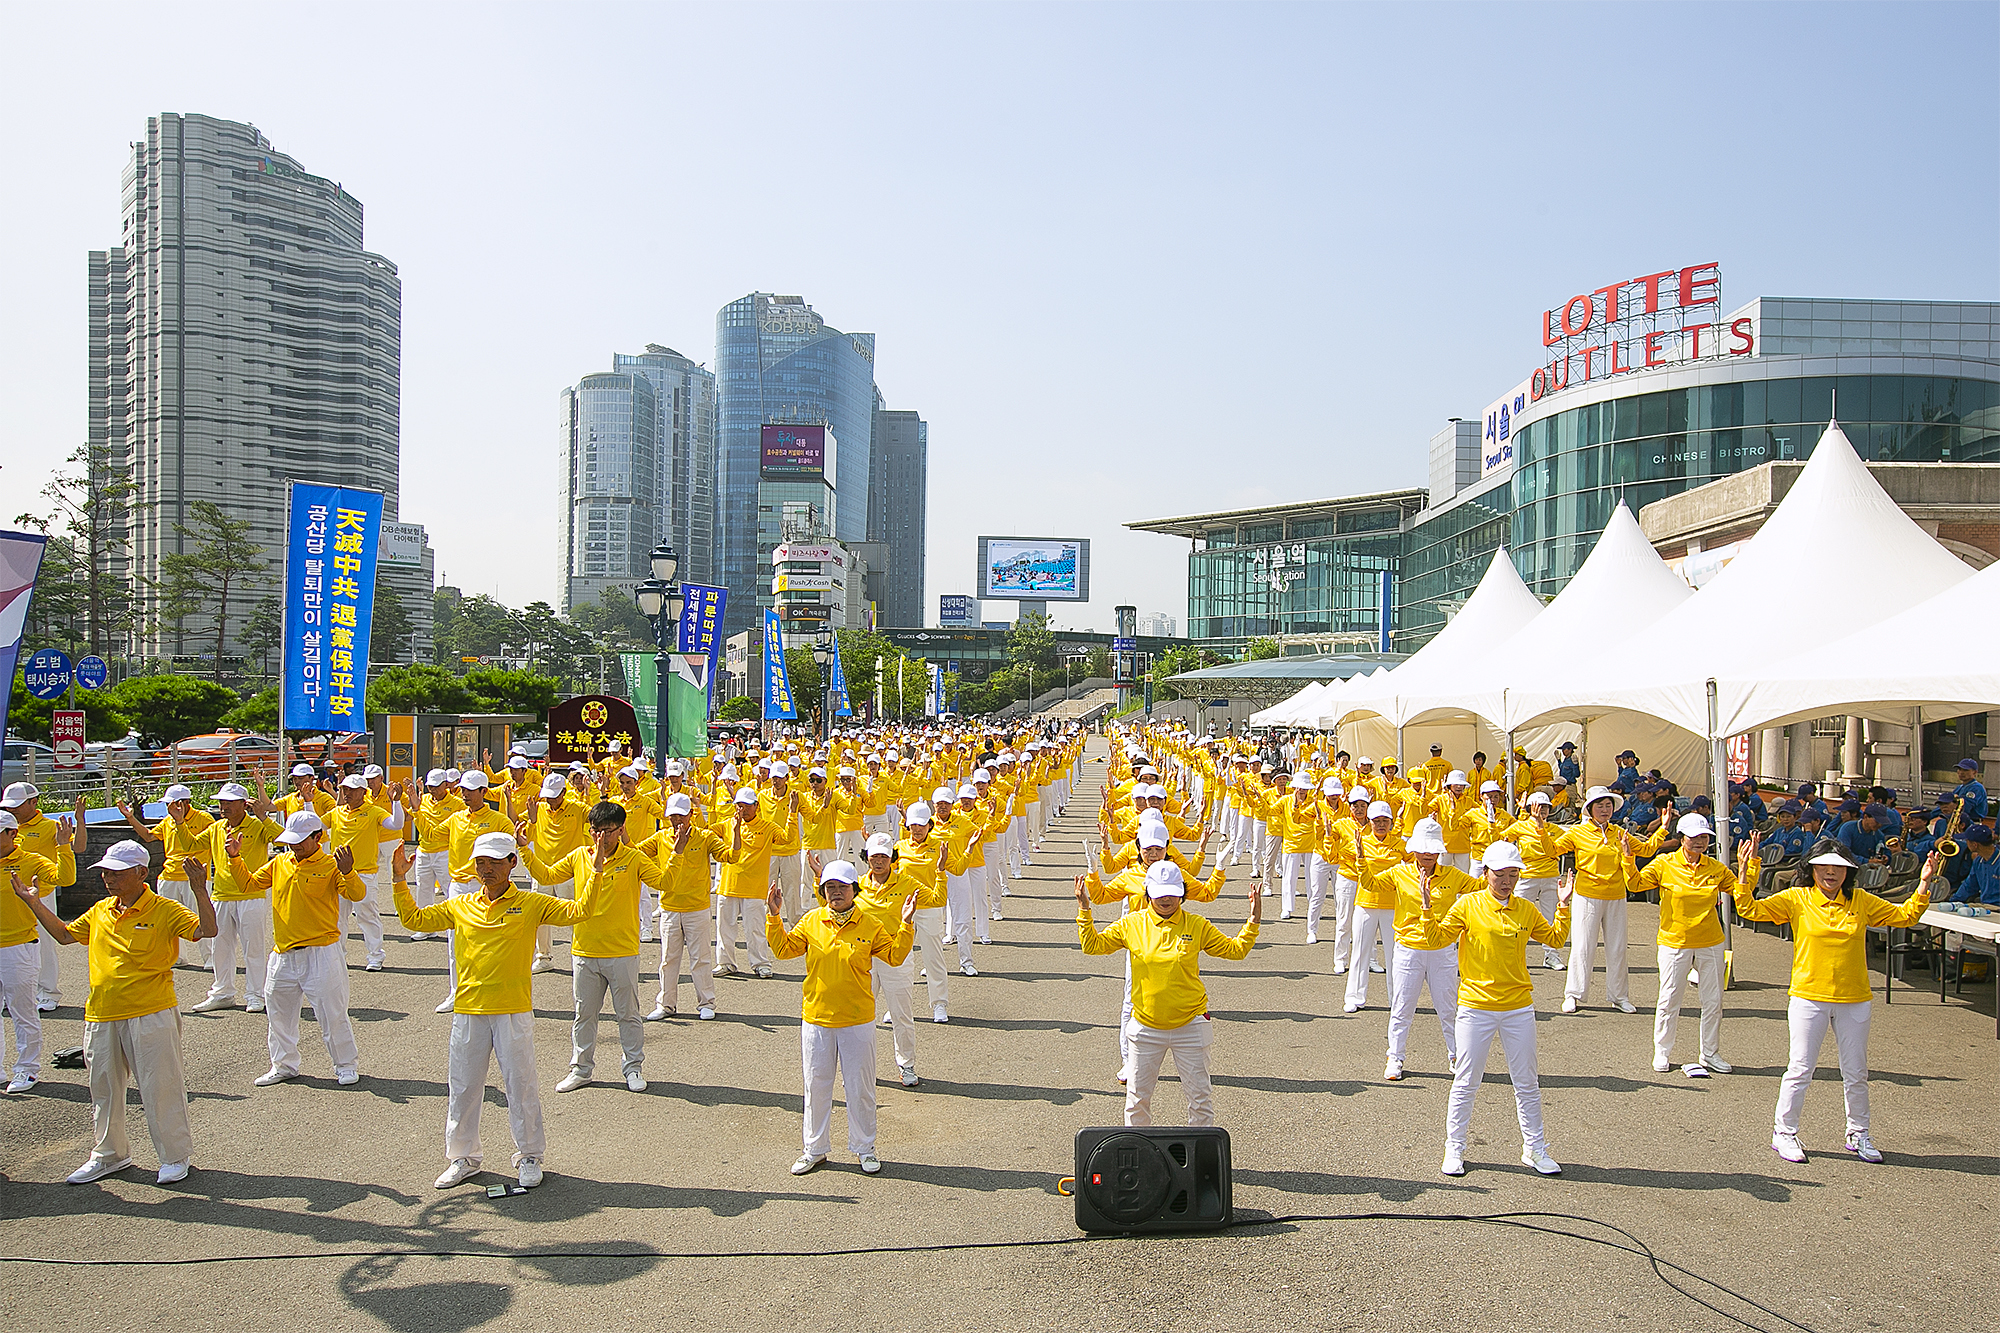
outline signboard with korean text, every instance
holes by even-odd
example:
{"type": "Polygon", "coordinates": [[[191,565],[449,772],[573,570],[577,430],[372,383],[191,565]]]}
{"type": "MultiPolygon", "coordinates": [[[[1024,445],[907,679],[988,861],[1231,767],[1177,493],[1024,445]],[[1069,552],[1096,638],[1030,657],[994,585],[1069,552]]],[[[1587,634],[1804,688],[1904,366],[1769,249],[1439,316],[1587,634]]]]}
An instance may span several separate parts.
{"type": "Polygon", "coordinates": [[[79,659],[76,664],[76,683],[81,688],[91,690],[103,689],[107,683],[109,674],[108,665],[104,658],[94,655],[90,655],[79,659]]]}
{"type": "Polygon", "coordinates": [[[940,596],[940,613],[939,622],[941,626],[964,625],[969,627],[978,623],[978,603],[971,596],[946,594],[940,596]]]}
{"type": "Polygon", "coordinates": [[[287,554],[284,581],[284,678],[281,693],[281,725],[287,729],[363,730],[365,690],[375,581],[384,499],[380,492],[294,481],[289,486],[287,554]]]}
{"type": "Polygon", "coordinates": [[[45,648],[36,651],[22,663],[22,673],[25,686],[31,696],[40,700],[51,700],[61,697],[70,687],[73,679],[71,659],[59,649],[45,648]]]}
{"type": "Polygon", "coordinates": [[[721,651],[722,643],[719,633],[727,607],[727,591],[724,587],[686,583],[682,587],[684,599],[678,639],[678,650],[683,653],[703,654],[709,658],[712,673],[721,651]]]}
{"type": "Polygon", "coordinates": [[[641,742],[641,730],[632,704],[626,700],[606,695],[584,695],[562,701],[551,707],[548,717],[549,741],[547,764],[552,769],[580,760],[587,763],[604,758],[611,742],[616,741],[626,755],[635,754],[641,742]]]}
{"type": "Polygon", "coordinates": [[[784,659],[783,633],[779,618],[775,611],[767,610],[765,614],[763,646],[765,669],[764,707],[764,720],[797,720],[784,659]]]}
{"type": "Polygon", "coordinates": [[[74,769],[83,767],[85,755],[86,714],[80,710],[56,710],[52,716],[52,740],[55,767],[62,769],[74,769]]]}
{"type": "Polygon", "coordinates": [[[764,424],[761,428],[760,451],[760,477],[764,480],[785,481],[823,479],[827,470],[827,428],[823,425],[764,424]]]}

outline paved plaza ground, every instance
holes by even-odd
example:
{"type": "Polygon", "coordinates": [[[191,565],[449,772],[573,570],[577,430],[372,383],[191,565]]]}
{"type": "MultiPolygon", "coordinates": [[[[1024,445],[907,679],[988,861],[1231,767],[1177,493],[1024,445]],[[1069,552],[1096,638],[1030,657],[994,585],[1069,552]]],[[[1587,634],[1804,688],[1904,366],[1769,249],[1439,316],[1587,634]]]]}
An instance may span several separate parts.
{"type": "MultiPolygon", "coordinates": [[[[1805,1109],[1806,1165],[1786,1165],[1767,1146],[1786,1048],[1787,943],[1741,931],[1722,1047],[1738,1072],[1700,1082],[1650,1069],[1653,908],[1632,905],[1634,1017],[1604,1007],[1601,977],[1581,1015],[1557,1016],[1561,974],[1535,971],[1547,1131],[1565,1175],[1545,1180],[1525,1166],[1498,1052],[1476,1107],[1468,1176],[1438,1174],[1447,1079],[1435,1018],[1419,1011],[1405,1082],[1382,1082],[1386,986],[1376,977],[1367,1011],[1343,1017],[1328,944],[1305,946],[1302,922],[1267,921],[1260,945],[1240,964],[1208,959],[1218,1117],[1232,1135],[1239,1215],[1390,1214],[1368,1220],[1284,1222],[1202,1238],[1076,1241],[1071,1202],[1056,1193],[1077,1128],[1120,1122],[1115,1040],[1121,963],[1078,950],[1070,880],[1094,822],[1103,748],[1094,743],[1081,795],[1012,897],[976,979],[953,976],[951,1023],[918,1025],[920,1089],[899,1086],[886,1032],[880,1035],[880,1177],[863,1177],[845,1151],[844,1114],[836,1107],[833,1161],[804,1179],[786,1174],[800,1142],[799,965],[768,981],[722,978],[718,1019],[648,1024],[647,1094],[611,1082],[557,1096],[568,1053],[569,975],[536,978],[537,1043],[550,1146],[547,1183],[526,1196],[491,1199],[475,1183],[439,1192],[445,1093],[445,946],[392,936],[384,974],[351,973],[364,1080],[340,1089],[308,1023],[304,1079],[265,1090],[250,1085],[267,1066],[263,1018],[235,1011],[183,1018],[198,1167],[185,1183],[162,1189],[133,1094],[136,1167],[90,1187],[61,1183],[89,1151],[89,1103],[83,1071],[51,1071],[33,1093],[0,1101],[0,1253],[77,1259],[305,1256],[173,1267],[0,1266],[0,1314],[19,1329],[660,1327],[871,1328],[1727,1329],[1744,1327],[1669,1288],[1642,1257],[1585,1241],[1498,1225],[1436,1220],[1440,1214],[1564,1213],[1535,1223],[1629,1246],[1612,1225],[1700,1277],[1667,1276],[1757,1329],[1972,1329],[2000,1328],[2000,1152],[1994,1140],[2000,1071],[1990,982],[1940,1004],[1934,986],[1873,1007],[1873,1132],[1889,1163],[1871,1167],[1842,1152],[1841,1095],[1830,1044],[1805,1109]],[[938,1246],[946,1250],[795,1258],[791,1252],[938,1246]],[[699,1257],[597,1257],[638,1248],[699,1257]]],[[[498,1090],[487,1093],[486,1161],[504,1168],[511,1149],[498,1090]]],[[[49,1023],[50,1048],[81,1043],[81,1008],[65,1007],[49,1023]]],[[[1240,869],[1225,901],[1205,910],[1232,932],[1245,914],[1240,869]]],[[[65,952],[63,986],[72,1003],[82,998],[82,951],[65,952]]],[[[1169,1079],[1154,1104],[1162,1123],[1177,1122],[1185,1104],[1169,1079]]],[[[616,1080],[616,1031],[606,1024],[598,1069],[616,1080]]],[[[206,974],[181,970],[183,1005],[204,994],[206,974]]]]}

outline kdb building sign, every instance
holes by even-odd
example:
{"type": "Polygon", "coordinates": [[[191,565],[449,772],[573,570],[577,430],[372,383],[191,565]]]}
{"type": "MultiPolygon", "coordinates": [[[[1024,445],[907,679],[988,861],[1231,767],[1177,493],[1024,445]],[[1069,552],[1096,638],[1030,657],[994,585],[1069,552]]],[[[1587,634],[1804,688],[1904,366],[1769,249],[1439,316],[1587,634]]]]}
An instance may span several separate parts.
{"type": "Polygon", "coordinates": [[[1541,337],[1550,360],[1487,408],[1482,419],[1482,477],[1509,467],[1514,459],[1513,436],[1532,407],[1552,395],[1570,388],[1632,372],[1697,361],[1755,355],[1757,343],[1756,321],[1750,317],[1722,320],[1719,263],[1710,262],[1646,274],[1575,295],[1541,314],[1541,337]]]}

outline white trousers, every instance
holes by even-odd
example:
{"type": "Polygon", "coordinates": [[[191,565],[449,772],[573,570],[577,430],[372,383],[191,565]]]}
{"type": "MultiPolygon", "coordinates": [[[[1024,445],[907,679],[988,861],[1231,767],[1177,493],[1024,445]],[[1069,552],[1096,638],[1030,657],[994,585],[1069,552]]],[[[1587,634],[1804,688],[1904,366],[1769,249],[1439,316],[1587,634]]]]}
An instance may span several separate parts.
{"type": "Polygon", "coordinates": [[[1009,861],[1010,873],[1016,878],[1020,878],[1020,867],[1032,864],[1030,847],[1027,838],[1027,822],[1025,814],[1015,814],[1009,826],[1009,861]]]}
{"type": "Polygon", "coordinates": [[[1354,927],[1353,947],[1350,954],[1346,998],[1348,1004],[1363,1005],[1367,1004],[1371,973],[1369,965],[1377,938],[1381,940],[1387,966],[1393,966],[1397,951],[1394,934],[1394,908],[1365,908],[1357,906],[1353,911],[1354,927]]]}
{"type": "Polygon", "coordinates": [[[1483,1078],[1495,1035],[1500,1040],[1514,1090],[1519,1124],[1525,1149],[1546,1149],[1536,1055],[1535,1009],[1530,1005],[1502,1012],[1460,1006],[1457,1011],[1457,1053],[1453,1065],[1453,1084],[1449,1099],[1445,1139],[1448,1148],[1464,1152],[1475,1093],[1483,1078]]]}
{"type": "MultiPolygon", "coordinates": [[[[62,946],[38,924],[38,971],[36,983],[36,998],[39,1003],[60,1003],[59,964],[62,946]]],[[[54,889],[40,895],[52,913],[56,911],[58,900],[54,889]]]]}
{"type": "Polygon", "coordinates": [[[1446,853],[1441,856],[1440,863],[1460,870],[1466,873],[1471,874],[1471,855],[1469,851],[1465,853],[1446,853]]]}
{"type": "Polygon", "coordinates": [[[13,1073],[38,1078],[41,1072],[42,1026],[35,992],[40,966],[38,941],[30,941],[0,949],[0,1001],[12,1017],[14,1026],[13,1073]]]}
{"type": "Polygon", "coordinates": [[[1316,854],[1308,852],[1282,852],[1282,911],[1287,916],[1294,914],[1296,895],[1296,881],[1301,871],[1305,872],[1309,901],[1312,896],[1314,881],[1324,863],[1316,854]]]}
{"type": "Polygon", "coordinates": [[[836,850],[839,858],[848,860],[859,867],[865,859],[865,836],[863,830],[843,830],[836,833],[836,850]]]}
{"type": "Polygon", "coordinates": [[[218,901],[213,904],[217,923],[212,964],[214,975],[208,998],[234,998],[236,994],[236,968],[239,951],[242,959],[245,985],[244,998],[247,1003],[262,1003],[271,944],[268,898],[254,898],[218,901]]]}
{"type": "Polygon", "coordinates": [[[514,1159],[544,1156],[546,1143],[533,1048],[531,1012],[491,1015],[458,1013],[453,1016],[448,1053],[448,1097],[445,1153],[448,1159],[468,1158],[476,1162],[483,1158],[480,1123],[488,1074],[495,1056],[498,1060],[512,1135],[517,1150],[514,1159]]]}
{"type": "Polygon", "coordinates": [[[1307,912],[1307,931],[1316,937],[1323,913],[1328,891],[1334,885],[1335,869],[1319,855],[1313,854],[1308,879],[1307,912]]]}
{"type": "Polygon", "coordinates": [[[109,1022],[86,1022],[84,1047],[92,1102],[93,1160],[108,1161],[130,1156],[126,1101],[128,1080],[138,1086],[150,1136],[161,1164],[192,1161],[192,1140],[182,1060],[180,1013],[170,1008],[147,1015],[109,1022]]]}
{"type": "Polygon", "coordinates": [[[1697,971],[1700,1014],[1700,1059],[1718,1055],[1723,1003],[1724,944],[1695,949],[1658,948],[1659,991],[1654,1036],[1656,1059],[1670,1061],[1690,971],[1697,971]]]}
{"type": "Polygon", "coordinates": [[[1442,1032],[1448,1067],[1456,1063],[1456,1025],[1458,1009],[1456,999],[1459,983],[1456,943],[1432,951],[1397,946],[1389,967],[1391,1012],[1388,1028],[1387,1058],[1400,1064],[1405,1060],[1409,1033],[1422,989],[1427,986],[1442,1032]]]}
{"type": "Polygon", "coordinates": [[[1126,1126],[1149,1126],[1153,1123],[1150,1104],[1167,1052],[1173,1053],[1175,1069],[1187,1102],[1187,1125],[1212,1126],[1215,1122],[1209,1066],[1213,1035],[1211,1020],[1200,1015],[1177,1029],[1154,1029],[1132,1019],[1126,1023],[1131,1053],[1127,1066],[1125,1121],[1126,1126]]]}
{"type": "Polygon", "coordinates": [[[949,915],[949,932],[958,945],[961,961],[971,961],[971,942],[975,934],[982,943],[990,941],[991,903],[988,896],[984,867],[968,867],[966,873],[960,876],[947,875],[947,911],[949,915]]]}
{"type": "Polygon", "coordinates": [[[720,896],[716,900],[717,948],[717,966],[733,966],[735,962],[735,949],[739,928],[744,938],[751,966],[774,966],[775,962],[765,932],[766,905],[763,900],[720,896]]]}
{"type": "Polygon", "coordinates": [[[1601,900],[1577,894],[1571,898],[1571,944],[1564,996],[1581,1002],[1586,995],[1594,964],[1594,957],[1598,936],[1602,933],[1605,950],[1607,999],[1612,1002],[1629,999],[1629,984],[1626,956],[1626,931],[1627,903],[1624,898],[1601,900]]]}
{"type": "Polygon", "coordinates": [[[1038,849],[1045,831],[1044,811],[1045,806],[1043,801],[1038,798],[1027,803],[1026,830],[1032,848],[1038,849]]]}
{"type": "MultiPolygon", "coordinates": [[[[191,912],[198,913],[190,882],[184,879],[169,879],[162,877],[156,881],[155,890],[159,895],[180,903],[191,912]]],[[[214,939],[191,941],[182,939],[179,956],[181,962],[191,964],[197,961],[204,968],[210,967],[214,949],[214,939]]]]}
{"type": "MultiPolygon", "coordinates": [[[[788,929],[805,913],[807,901],[813,897],[803,889],[803,854],[796,853],[786,856],[773,856],[770,860],[772,880],[782,891],[782,918],[788,929]]],[[[761,935],[762,908],[760,904],[758,928],[761,935]]]]}
{"type": "Polygon", "coordinates": [[[644,1022],[637,995],[640,959],[636,955],[614,958],[572,957],[575,1010],[572,1035],[573,1045],[572,1069],[586,1078],[593,1076],[601,1011],[608,995],[617,1024],[623,1059],[620,1074],[627,1075],[641,1071],[644,1055],[644,1022]]]}
{"type": "Polygon", "coordinates": [[[915,967],[913,956],[906,956],[901,964],[891,966],[879,957],[872,960],[872,987],[877,1006],[877,1020],[885,1011],[891,1022],[895,1058],[899,1067],[908,1068],[915,1063],[915,1031],[912,1011],[915,967]]]}
{"type": "Polygon", "coordinates": [[[824,1027],[804,1022],[801,1026],[804,1087],[803,1148],[807,1156],[822,1157],[830,1152],[833,1084],[837,1068],[843,1084],[848,1116],[848,1150],[856,1154],[874,1151],[877,1127],[875,1034],[872,1021],[844,1027],[824,1027]]]}
{"type": "MultiPolygon", "coordinates": [[[[419,852],[415,854],[412,896],[417,906],[428,906],[444,900],[451,895],[452,887],[449,874],[449,852],[419,852]]],[[[447,933],[422,936],[428,938],[447,938],[447,933]]]]}
{"type": "MultiPolygon", "coordinates": [[[[555,926],[544,924],[536,929],[536,956],[543,958],[552,958],[555,926]]],[[[574,879],[551,885],[531,884],[531,889],[565,900],[574,900],[574,879]]]]}
{"type": "Polygon", "coordinates": [[[273,1068],[296,1074],[299,1070],[299,1023],[304,1000],[311,1000],[324,1043],[336,1074],[358,1070],[358,1047],[348,1014],[348,976],[342,941],[270,954],[265,991],[268,1030],[267,1043],[273,1068]]]}
{"type": "MultiPolygon", "coordinates": [[[[454,931],[448,930],[442,934],[447,944],[448,972],[450,983],[449,995],[455,996],[458,976],[454,931]]],[[[445,886],[446,896],[453,897],[480,891],[480,887],[476,880],[465,882],[448,882],[445,886]]]]}
{"type": "Polygon", "coordinates": [[[366,962],[379,966],[386,960],[383,938],[383,921],[378,896],[386,898],[390,892],[391,872],[385,868],[371,872],[363,872],[358,874],[367,892],[359,901],[342,900],[341,913],[345,931],[358,922],[366,951],[366,962]]]}
{"type": "Polygon", "coordinates": [[[1334,906],[1335,910],[1334,953],[1336,972],[1344,972],[1347,968],[1353,946],[1356,905],[1359,888],[1358,880],[1345,876],[1335,867],[1334,872],[1334,906]]]}
{"type": "Polygon", "coordinates": [[[886,834],[892,838],[898,837],[898,825],[896,807],[889,807],[884,813],[877,815],[864,815],[862,820],[864,840],[877,834],[886,834]]]}
{"type": "MultiPolygon", "coordinates": [[[[913,925],[917,948],[923,959],[928,998],[933,1006],[948,1003],[949,993],[948,967],[943,940],[946,908],[918,908],[914,914],[913,925]]],[[[966,941],[960,948],[961,960],[970,958],[970,944],[966,941]]]]}
{"type": "MultiPolygon", "coordinates": [[[[1792,997],[1788,1005],[1790,1060],[1781,1084],[1775,1118],[1776,1132],[1797,1135],[1805,1093],[1812,1081],[1825,1035],[1832,1028],[1843,1085],[1848,1131],[1867,1132],[1870,1124],[1867,1052],[1872,1002],[1824,1003],[1792,997]]],[[[1704,982],[1710,969],[1703,967],[1704,982]]]]}
{"type": "Polygon", "coordinates": [[[713,968],[714,921],[711,909],[704,908],[690,912],[660,912],[660,983],[657,1003],[664,1007],[677,1009],[678,990],[682,959],[686,958],[698,1007],[713,1007],[715,1003],[713,968]]]}

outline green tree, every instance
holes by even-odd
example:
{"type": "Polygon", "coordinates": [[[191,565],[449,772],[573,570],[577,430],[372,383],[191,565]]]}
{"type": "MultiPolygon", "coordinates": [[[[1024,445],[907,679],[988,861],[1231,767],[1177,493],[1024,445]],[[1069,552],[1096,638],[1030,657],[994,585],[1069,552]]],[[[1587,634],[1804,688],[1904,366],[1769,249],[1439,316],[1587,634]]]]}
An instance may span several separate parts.
{"type": "Polygon", "coordinates": [[[1113,660],[1108,646],[1101,644],[1091,647],[1083,674],[1087,678],[1110,679],[1113,673],[1113,660]]]}
{"type": "Polygon", "coordinates": [[[261,599],[244,621],[237,638],[246,654],[258,660],[260,673],[268,678],[272,673],[272,654],[283,641],[283,609],[278,596],[270,595],[261,599]]]}
{"type": "Polygon", "coordinates": [[[175,523],[175,532],[194,548],[160,557],[160,610],[162,619],[172,621],[183,630],[189,617],[211,617],[214,637],[213,680],[221,680],[231,603],[267,566],[260,546],[254,539],[250,521],[233,518],[210,500],[194,500],[189,507],[194,523],[175,523]]]}
{"type": "Polygon", "coordinates": [[[73,451],[42,493],[52,506],[50,520],[23,514],[16,521],[51,534],[51,550],[46,553],[31,611],[30,629],[38,642],[54,642],[53,623],[36,632],[35,620],[44,615],[61,617],[63,643],[101,655],[122,650],[135,623],[137,607],[127,578],[115,568],[128,555],[127,522],[135,490],[123,465],[122,454],[107,446],[86,444],[73,451]]]}
{"type": "MultiPolygon", "coordinates": [[[[413,660],[413,638],[416,626],[396,590],[382,582],[378,576],[375,588],[370,647],[370,657],[374,662],[397,664],[413,660]]],[[[249,647],[246,628],[245,647],[249,647]]]]}
{"type": "Polygon", "coordinates": [[[717,719],[725,721],[760,720],[762,715],[761,698],[745,695],[724,701],[717,709],[717,719]]]}
{"type": "Polygon", "coordinates": [[[258,732],[267,735],[273,735],[278,731],[280,720],[280,691],[276,686],[263,690],[222,716],[219,724],[233,730],[258,732]]]}
{"type": "Polygon", "coordinates": [[[577,628],[597,641],[618,648],[650,647],[654,644],[651,623],[640,611],[632,599],[617,588],[608,586],[601,591],[599,602],[571,608],[569,619],[577,628]]]}
{"type": "Polygon", "coordinates": [[[1007,646],[1008,658],[1013,664],[1033,666],[1039,680],[1048,680],[1047,673],[1060,667],[1057,643],[1046,614],[1028,614],[1020,617],[1008,633],[1007,646]]]}
{"type": "Polygon", "coordinates": [[[444,667],[430,664],[389,667],[368,683],[364,712],[368,714],[460,713],[475,710],[474,696],[459,675],[444,667]]]}
{"type": "Polygon", "coordinates": [[[1245,660],[1254,661],[1273,659],[1281,656],[1281,647],[1275,638],[1261,637],[1252,639],[1248,642],[1245,660]]]}
{"type": "Polygon", "coordinates": [[[456,671],[462,670],[457,643],[461,609],[463,598],[459,589],[451,586],[440,586],[433,592],[433,638],[435,663],[449,667],[456,671]]]}
{"type": "Polygon", "coordinates": [[[213,682],[175,673],[130,677],[110,690],[98,692],[109,695],[112,707],[127,717],[146,745],[157,748],[194,735],[213,731],[223,716],[239,704],[238,692],[213,682]]]}
{"type": "Polygon", "coordinates": [[[1155,682],[1167,698],[1173,699],[1198,696],[1201,687],[1195,682],[1177,686],[1172,678],[1183,673],[1196,670],[1207,664],[1201,651],[1192,645],[1181,645],[1156,656],[1151,667],[1155,682]]]}
{"type": "Polygon", "coordinates": [[[479,667],[467,672],[462,682],[464,689],[470,694],[474,711],[533,713],[546,723],[548,709],[557,701],[562,683],[554,677],[531,671],[488,667],[479,667]]]}
{"type": "Polygon", "coordinates": [[[513,613],[495,599],[483,593],[458,600],[453,630],[455,641],[455,660],[467,656],[486,657],[500,655],[507,646],[517,646],[521,635],[513,613]]]}
{"type": "MultiPolygon", "coordinates": [[[[38,700],[27,694],[23,673],[16,671],[7,720],[7,733],[46,744],[52,740],[52,715],[57,707],[69,707],[65,700],[38,700]]],[[[86,741],[116,740],[126,735],[131,728],[130,720],[108,696],[108,691],[78,690],[76,703],[86,715],[86,741]]]]}

